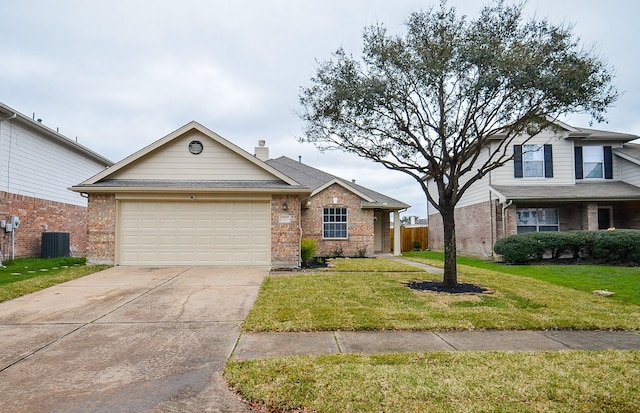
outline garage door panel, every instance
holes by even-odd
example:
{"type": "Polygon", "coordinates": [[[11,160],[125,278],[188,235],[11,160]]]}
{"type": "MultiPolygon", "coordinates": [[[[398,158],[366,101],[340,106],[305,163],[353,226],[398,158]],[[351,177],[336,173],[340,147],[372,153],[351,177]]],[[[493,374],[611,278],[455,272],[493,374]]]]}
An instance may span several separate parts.
{"type": "Polygon", "coordinates": [[[124,265],[270,265],[270,203],[265,201],[257,202],[167,202],[122,201],[120,208],[119,261],[124,265]]]}

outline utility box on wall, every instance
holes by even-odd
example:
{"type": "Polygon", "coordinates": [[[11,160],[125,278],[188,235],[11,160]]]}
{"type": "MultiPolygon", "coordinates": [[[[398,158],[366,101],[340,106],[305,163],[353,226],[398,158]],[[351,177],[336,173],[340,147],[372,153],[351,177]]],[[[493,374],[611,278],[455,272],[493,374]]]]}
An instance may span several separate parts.
{"type": "Polygon", "coordinates": [[[70,237],[68,232],[42,232],[41,256],[42,258],[67,257],[70,255],[70,237]]]}

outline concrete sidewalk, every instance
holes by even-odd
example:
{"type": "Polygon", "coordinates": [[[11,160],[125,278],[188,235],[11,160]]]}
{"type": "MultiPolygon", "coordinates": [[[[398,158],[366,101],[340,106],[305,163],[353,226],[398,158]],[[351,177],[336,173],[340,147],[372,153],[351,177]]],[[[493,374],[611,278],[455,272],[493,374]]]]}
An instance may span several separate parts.
{"type": "Polygon", "coordinates": [[[242,333],[232,354],[232,359],[238,360],[293,355],[309,355],[355,353],[369,354],[399,352],[464,351],[548,351],[571,350],[601,350],[614,349],[625,350],[640,349],[640,333],[625,331],[561,331],[448,331],[444,332],[412,331],[318,332],[284,333],[242,333]]]}
{"type": "MultiPolygon", "coordinates": [[[[603,350],[612,349],[625,350],[640,349],[640,332],[628,331],[575,331],[559,330],[555,331],[391,331],[334,332],[252,333],[242,333],[232,354],[231,358],[236,360],[293,355],[308,355],[354,353],[371,354],[397,352],[465,351],[548,351],[571,350],[603,350]]],[[[404,263],[431,274],[443,274],[443,269],[385,254],[382,258],[404,263]]]]}

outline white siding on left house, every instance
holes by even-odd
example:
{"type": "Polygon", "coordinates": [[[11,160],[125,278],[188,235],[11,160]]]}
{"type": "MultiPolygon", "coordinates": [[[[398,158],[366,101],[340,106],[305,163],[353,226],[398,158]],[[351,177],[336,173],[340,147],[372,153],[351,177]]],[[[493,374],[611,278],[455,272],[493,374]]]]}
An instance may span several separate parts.
{"type": "Polygon", "coordinates": [[[36,128],[26,127],[16,120],[0,121],[0,190],[12,193],[64,203],[82,206],[87,206],[87,200],[78,193],[72,192],[68,188],[81,182],[103,170],[105,166],[78,151],[62,145],[44,134],[39,134],[36,128]]]}

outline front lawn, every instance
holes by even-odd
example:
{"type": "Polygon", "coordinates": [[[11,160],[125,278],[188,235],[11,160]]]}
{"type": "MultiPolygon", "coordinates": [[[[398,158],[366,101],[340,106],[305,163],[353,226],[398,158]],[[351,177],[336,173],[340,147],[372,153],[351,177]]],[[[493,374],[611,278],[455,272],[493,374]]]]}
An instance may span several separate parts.
{"type": "MultiPolygon", "coordinates": [[[[610,299],[617,301],[633,304],[640,305],[640,267],[632,267],[605,266],[577,264],[565,265],[543,264],[515,265],[493,262],[470,257],[458,256],[458,264],[532,278],[586,292],[591,292],[595,290],[608,290],[615,293],[610,299]]],[[[424,251],[420,252],[404,252],[403,257],[432,265],[442,267],[444,258],[441,252],[424,251]]]]}
{"type": "Polygon", "coordinates": [[[536,329],[578,329],[582,330],[609,329],[640,330],[640,306],[628,304],[536,279],[487,269],[459,265],[459,281],[484,286],[495,290],[495,294],[469,295],[454,295],[410,290],[405,284],[411,281],[441,279],[439,275],[429,274],[415,269],[411,272],[404,266],[398,267],[396,262],[379,258],[368,260],[336,260],[334,270],[281,276],[266,277],[258,298],[243,325],[245,331],[322,331],[345,330],[442,330],[492,329],[505,330],[536,329]],[[368,271],[371,266],[375,266],[375,272],[368,271]]]}
{"type": "MultiPolygon", "coordinates": [[[[640,412],[640,351],[561,351],[556,352],[444,352],[367,355],[348,354],[273,358],[228,362],[224,374],[230,386],[261,411],[277,412],[473,412],[488,411],[513,412],[640,412]]],[[[302,274],[270,276],[264,282],[257,301],[243,325],[249,331],[377,330],[528,329],[640,329],[640,306],[595,296],[590,291],[555,284],[532,277],[496,271],[493,267],[459,266],[459,282],[479,284],[496,290],[492,295],[454,295],[413,291],[405,286],[407,281],[441,278],[392,261],[375,259],[369,260],[336,260],[332,269],[302,274]]]]}
{"type": "Polygon", "coordinates": [[[229,361],[224,372],[230,386],[247,400],[269,412],[321,412],[325,413],[364,412],[636,412],[640,411],[640,351],[564,351],[560,352],[455,352],[407,353],[376,355],[334,355],[272,358],[244,361],[229,361]]]}
{"type": "Polygon", "coordinates": [[[21,258],[3,262],[5,268],[0,268],[0,302],[38,291],[60,283],[85,276],[92,273],[100,271],[110,266],[104,265],[85,265],[85,258],[60,257],[51,259],[21,258]]]}

